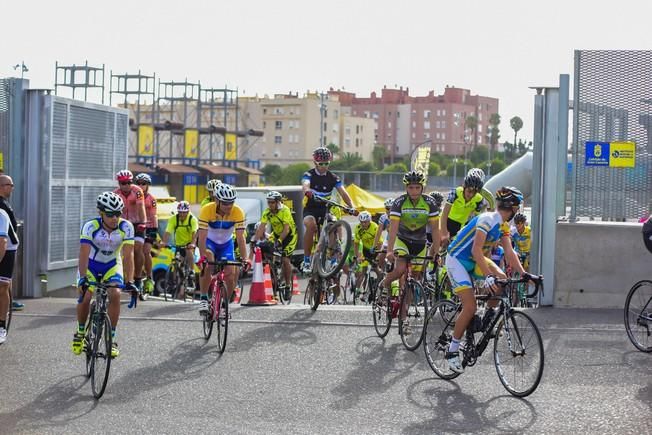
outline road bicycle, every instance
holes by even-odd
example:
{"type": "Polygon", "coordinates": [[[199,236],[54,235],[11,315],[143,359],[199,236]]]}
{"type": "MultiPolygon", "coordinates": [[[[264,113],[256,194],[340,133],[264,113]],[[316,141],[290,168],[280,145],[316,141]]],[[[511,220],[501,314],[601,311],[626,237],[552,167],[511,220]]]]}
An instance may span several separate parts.
{"type": "Polygon", "coordinates": [[[202,327],[203,335],[206,340],[210,339],[215,324],[218,351],[220,354],[224,352],[227,340],[228,328],[230,316],[229,309],[229,300],[225,280],[224,266],[231,266],[242,267],[243,263],[239,261],[223,260],[219,260],[214,262],[207,261],[202,264],[202,274],[205,273],[205,265],[213,266],[212,276],[209,287],[209,296],[208,311],[203,315],[202,322],[202,327]]]}
{"type": "Polygon", "coordinates": [[[646,352],[652,352],[652,281],[648,280],[643,280],[634,284],[630,290],[625,301],[624,316],[624,322],[628,337],[634,346],[641,351],[646,352]]]}
{"type": "MultiPolygon", "coordinates": [[[[525,397],[535,391],[540,382],[544,367],[544,349],[540,333],[535,323],[528,314],[511,306],[511,292],[515,285],[532,281],[535,285],[534,291],[527,298],[534,298],[543,286],[543,277],[530,276],[525,278],[496,279],[496,284],[504,288],[502,294],[497,296],[487,295],[476,295],[476,299],[481,303],[496,299],[499,303],[493,317],[486,321],[479,314],[475,315],[466,330],[460,346],[463,367],[474,366],[493,338],[494,362],[499,379],[507,391],[514,396],[525,397]]],[[[450,369],[446,357],[452,337],[454,327],[462,308],[462,304],[449,301],[440,301],[430,309],[426,322],[424,337],[424,352],[431,369],[442,379],[452,379],[460,375],[450,369]]]]}
{"type": "Polygon", "coordinates": [[[169,249],[174,250],[174,256],[168,267],[165,277],[164,296],[165,301],[178,299],[185,300],[187,294],[194,295],[196,280],[194,269],[186,264],[186,260],[182,253],[185,252],[185,255],[192,255],[192,252],[186,252],[186,246],[165,246],[169,249]]]}
{"type": "Polygon", "coordinates": [[[351,303],[355,305],[358,303],[364,303],[371,304],[375,298],[375,291],[381,277],[378,276],[376,263],[373,261],[366,260],[364,266],[360,266],[356,258],[354,258],[349,266],[349,272],[344,283],[341,287],[343,296],[344,303],[351,303]],[[360,271],[361,268],[362,275],[359,287],[355,285],[356,281],[356,270],[360,271]]]}
{"type": "Polygon", "coordinates": [[[12,318],[12,313],[13,297],[11,293],[11,287],[9,287],[8,290],[9,294],[9,298],[7,311],[5,314],[5,329],[8,336],[9,332],[12,318]]]}
{"type": "Polygon", "coordinates": [[[285,305],[289,305],[291,303],[292,295],[292,283],[286,283],[283,277],[283,262],[284,254],[277,249],[274,244],[268,241],[256,242],[256,245],[260,248],[263,255],[263,264],[268,264],[270,268],[270,273],[271,277],[273,294],[278,301],[285,305]]]}
{"type": "MultiPolygon", "coordinates": [[[[83,288],[80,302],[89,287],[94,287],[94,298],[91,302],[90,309],[90,314],[86,324],[84,342],[84,350],[86,358],[86,376],[91,379],[91,386],[93,395],[97,400],[103,395],[108,381],[112,359],[111,354],[112,344],[112,326],[107,311],[108,288],[125,288],[115,283],[89,282],[87,287],[83,288]]],[[[133,294],[132,300],[137,297],[133,294]]]]}

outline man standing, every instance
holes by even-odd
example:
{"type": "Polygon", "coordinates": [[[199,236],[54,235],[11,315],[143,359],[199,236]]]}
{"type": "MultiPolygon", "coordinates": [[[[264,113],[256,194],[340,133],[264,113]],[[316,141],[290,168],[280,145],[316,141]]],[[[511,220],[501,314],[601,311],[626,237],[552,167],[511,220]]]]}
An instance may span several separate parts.
{"type": "Polygon", "coordinates": [[[10,196],[14,186],[13,181],[8,175],[0,175],[0,344],[5,342],[7,337],[6,324],[6,317],[9,307],[10,294],[15,258],[19,242],[16,232],[17,224],[12,208],[6,201],[10,196]]]}

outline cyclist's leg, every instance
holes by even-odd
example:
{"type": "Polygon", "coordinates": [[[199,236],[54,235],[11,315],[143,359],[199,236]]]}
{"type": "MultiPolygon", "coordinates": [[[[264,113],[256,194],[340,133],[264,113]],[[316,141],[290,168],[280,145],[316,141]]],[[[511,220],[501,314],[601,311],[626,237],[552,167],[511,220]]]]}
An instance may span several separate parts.
{"type": "MultiPolygon", "coordinates": [[[[451,359],[455,359],[454,353],[458,352],[460,341],[465,331],[476,311],[476,301],[469,273],[462,264],[455,257],[447,256],[446,261],[447,272],[453,288],[454,293],[458,295],[462,303],[462,310],[456,321],[453,333],[452,341],[449,347],[449,352],[451,359]]],[[[455,363],[457,371],[461,370],[461,365],[455,363]]],[[[449,358],[449,363],[453,364],[449,358]]],[[[459,363],[459,357],[456,362],[459,363]]]]}
{"type": "Polygon", "coordinates": [[[142,290],[141,286],[141,282],[143,275],[143,267],[144,263],[143,248],[145,237],[144,231],[137,231],[136,229],[134,240],[134,280],[137,286],[142,290]]]}
{"type": "MultiPolygon", "coordinates": [[[[211,278],[211,267],[205,267],[200,277],[200,300],[208,300],[208,288],[210,284],[211,278]]],[[[218,249],[217,245],[209,239],[206,239],[206,253],[207,261],[214,262],[216,257],[216,253],[218,249]]]]}
{"type": "Polygon", "coordinates": [[[386,294],[391,294],[390,287],[392,282],[400,278],[404,275],[407,268],[407,263],[405,259],[400,257],[410,254],[408,248],[398,237],[395,242],[394,249],[397,253],[394,269],[386,275],[384,283],[384,287],[389,292],[386,294]]]}
{"type": "MultiPolygon", "coordinates": [[[[224,280],[227,291],[227,297],[229,301],[231,297],[237,283],[238,273],[239,268],[235,266],[226,266],[224,269],[224,280]]],[[[235,252],[233,239],[231,238],[227,243],[217,246],[216,250],[214,251],[216,260],[236,261],[235,256],[235,252]]]]}
{"type": "Polygon", "coordinates": [[[304,268],[307,264],[308,268],[310,264],[311,255],[313,247],[313,243],[315,236],[317,232],[317,217],[311,214],[310,215],[311,211],[307,210],[304,210],[304,218],[303,220],[305,229],[304,234],[303,242],[304,252],[304,268]]]}
{"type": "Polygon", "coordinates": [[[283,242],[283,246],[282,253],[283,251],[282,264],[282,269],[285,282],[288,287],[292,288],[292,265],[290,259],[295,250],[297,243],[297,237],[295,233],[289,241],[287,237],[283,242]]]}
{"type": "Polygon", "coordinates": [[[145,278],[149,280],[149,284],[151,287],[152,279],[152,255],[151,257],[152,246],[156,239],[156,228],[147,228],[146,230],[143,248],[143,255],[145,274],[145,278]]]}

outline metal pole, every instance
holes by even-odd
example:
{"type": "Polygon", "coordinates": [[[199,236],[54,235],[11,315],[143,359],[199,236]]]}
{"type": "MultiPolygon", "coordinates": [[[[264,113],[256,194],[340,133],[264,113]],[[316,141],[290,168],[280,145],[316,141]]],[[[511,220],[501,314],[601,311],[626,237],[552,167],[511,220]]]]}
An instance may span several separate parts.
{"type": "Polygon", "coordinates": [[[572,156],[571,189],[571,206],[569,218],[569,222],[575,222],[577,219],[577,185],[579,157],[579,133],[578,129],[580,109],[579,107],[580,103],[579,98],[580,90],[580,86],[579,82],[580,78],[580,70],[581,50],[575,50],[574,57],[574,86],[573,109],[573,133],[572,156]]]}
{"type": "Polygon", "coordinates": [[[323,92],[321,93],[320,94],[320,139],[319,147],[323,147],[324,146],[323,135],[323,128],[324,108],[324,96],[323,92]]]}

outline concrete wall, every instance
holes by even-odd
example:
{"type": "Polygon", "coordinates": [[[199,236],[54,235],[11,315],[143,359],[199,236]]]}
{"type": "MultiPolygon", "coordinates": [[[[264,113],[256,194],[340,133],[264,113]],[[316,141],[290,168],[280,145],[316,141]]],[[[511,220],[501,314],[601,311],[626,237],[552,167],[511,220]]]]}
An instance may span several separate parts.
{"type": "MultiPolygon", "coordinates": [[[[601,308],[623,308],[627,293],[633,284],[642,279],[652,279],[652,257],[643,244],[641,224],[627,223],[586,222],[576,223],[559,222],[557,226],[557,234],[555,264],[554,305],[558,307],[601,308]]],[[[546,286],[546,291],[552,291],[549,279],[546,286]]]]}

